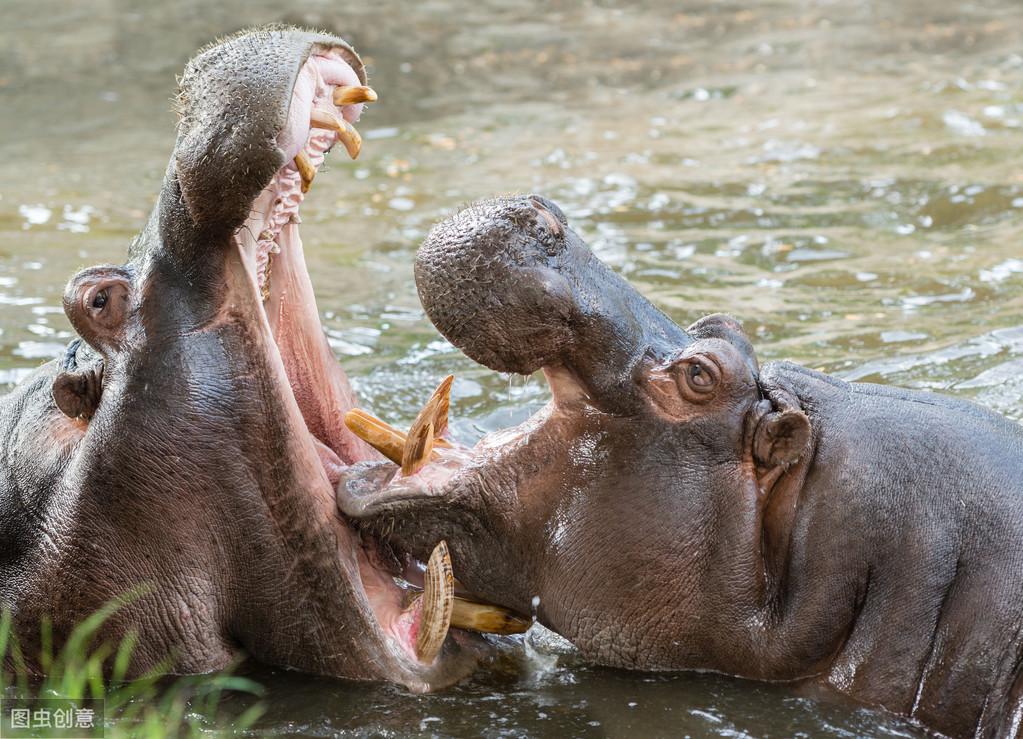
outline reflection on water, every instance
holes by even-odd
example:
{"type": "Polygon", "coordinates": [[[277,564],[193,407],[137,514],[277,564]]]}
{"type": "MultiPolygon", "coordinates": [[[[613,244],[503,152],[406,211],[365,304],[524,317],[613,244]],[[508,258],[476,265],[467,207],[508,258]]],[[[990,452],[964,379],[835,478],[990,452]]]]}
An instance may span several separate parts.
{"type": "MultiPolygon", "coordinates": [[[[366,58],[381,99],[359,125],[367,141],[356,164],[333,157],[303,209],[303,232],[329,339],[371,407],[396,423],[407,423],[439,376],[455,371],[457,429],[465,438],[519,420],[546,397],[542,380],[512,381],[475,366],[439,338],[420,311],[411,278],[411,255],[431,224],[467,201],[494,193],[540,191],[556,200],[599,255],[681,323],[724,309],[743,319],[763,358],[788,358],[854,379],[930,388],[975,399],[1015,418],[1023,418],[1023,253],[1023,176],[1019,167],[1023,141],[1023,7],[1015,0],[936,3],[925,0],[779,0],[769,4],[696,2],[403,2],[388,0],[342,8],[324,1],[173,3],[84,0],[68,3],[7,0],[0,35],[0,379],[1,390],[62,349],[70,332],[60,307],[63,284],[80,266],[120,261],[155,197],[173,141],[173,77],[197,46],[245,25],[281,21],[328,28],[350,39],[366,58]]],[[[442,696],[410,699],[386,689],[350,690],[279,675],[271,720],[326,734],[352,714],[383,730],[398,730],[362,705],[424,733],[471,729],[493,733],[546,726],[559,733],[611,733],[628,729],[738,735],[776,716],[779,734],[862,733],[862,714],[836,708],[833,715],[785,692],[713,678],[648,678],[569,667],[552,683],[478,683],[442,696]]]]}
{"type": "MultiPolygon", "coordinates": [[[[437,694],[411,696],[393,687],[372,687],[271,672],[256,673],[253,678],[274,687],[266,701],[269,718],[255,728],[312,736],[508,737],[517,736],[584,737],[740,737],[763,736],[794,737],[920,737],[924,732],[876,712],[851,706],[822,703],[800,695],[786,687],[737,680],[717,675],[640,675],[575,664],[570,657],[560,657],[565,664],[537,665],[528,661],[477,675],[466,683],[437,694]]],[[[240,712],[248,699],[236,699],[239,703],[226,709],[240,712]]]]}

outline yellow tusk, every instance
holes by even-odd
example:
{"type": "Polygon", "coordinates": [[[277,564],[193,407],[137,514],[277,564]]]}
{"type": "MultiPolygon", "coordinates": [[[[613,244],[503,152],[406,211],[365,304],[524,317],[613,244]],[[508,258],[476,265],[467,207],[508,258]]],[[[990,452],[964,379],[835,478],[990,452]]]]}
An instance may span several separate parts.
{"type": "MultiPolygon", "coordinates": [[[[380,452],[387,458],[396,464],[401,465],[403,452],[407,439],[407,434],[374,417],[360,409],[353,409],[345,415],[344,421],[346,425],[356,436],[365,441],[380,452]]],[[[451,443],[444,439],[434,438],[434,447],[451,448],[451,443]]],[[[435,461],[438,457],[435,452],[430,458],[435,461]]]]}
{"type": "Polygon", "coordinates": [[[316,174],[316,170],[305,151],[300,151],[295,157],[294,162],[301,177],[301,192],[304,194],[308,192],[316,174]]]}
{"type": "Polygon", "coordinates": [[[530,622],[501,607],[471,601],[456,597],[454,601],[451,619],[451,626],[483,633],[493,633],[503,635],[525,633],[530,627],[530,622]]]}
{"type": "Polygon", "coordinates": [[[353,409],[345,415],[345,424],[354,434],[365,441],[394,463],[400,465],[407,435],[402,432],[375,418],[361,409],[353,409]]]}
{"type": "Polygon", "coordinates": [[[367,86],[337,86],[333,93],[333,100],[334,104],[340,107],[347,105],[362,103],[369,103],[376,102],[378,98],[377,93],[371,88],[367,86]]]}
{"type": "Polygon", "coordinates": [[[343,127],[341,121],[337,116],[330,112],[319,109],[312,109],[310,116],[310,126],[313,128],[331,130],[337,132],[341,131],[343,127]]]}
{"type": "Polygon", "coordinates": [[[434,425],[435,436],[440,436],[447,430],[451,389],[454,379],[453,375],[448,375],[439,385],[425,405],[419,415],[428,419],[434,425]]]}
{"type": "Polygon", "coordinates": [[[418,426],[414,425],[410,431],[404,447],[401,462],[402,474],[406,476],[413,475],[432,459],[435,433],[432,422],[418,426]]]}
{"type": "Polygon", "coordinates": [[[351,159],[357,159],[361,151],[362,141],[361,135],[358,132],[352,125],[342,119],[341,122],[342,126],[342,130],[338,132],[338,137],[346,149],[351,159]]]}
{"type": "Polygon", "coordinates": [[[422,609],[416,643],[416,654],[423,663],[432,663],[440,652],[450,627],[454,600],[454,581],[449,551],[445,541],[441,540],[436,546],[429,559],[424,577],[424,589],[422,597],[422,609]]]}
{"type": "Polygon", "coordinates": [[[314,128],[334,131],[352,159],[357,159],[361,150],[362,141],[361,136],[353,126],[342,118],[339,118],[332,113],[314,108],[310,116],[310,126],[314,128]]]}

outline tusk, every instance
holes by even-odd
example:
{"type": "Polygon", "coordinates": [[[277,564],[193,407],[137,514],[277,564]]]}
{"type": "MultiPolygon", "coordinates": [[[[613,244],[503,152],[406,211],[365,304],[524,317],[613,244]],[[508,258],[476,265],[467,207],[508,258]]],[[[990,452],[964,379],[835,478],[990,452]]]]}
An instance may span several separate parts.
{"type": "Polygon", "coordinates": [[[445,541],[441,540],[434,549],[428,561],[424,582],[424,590],[421,600],[421,615],[416,642],[416,654],[423,663],[432,663],[440,652],[450,627],[454,602],[454,594],[453,575],[449,551],[445,541]]]}
{"type": "Polygon", "coordinates": [[[362,141],[361,135],[358,132],[352,125],[342,119],[342,130],[338,132],[338,137],[346,149],[351,159],[357,159],[361,151],[362,141]]]}
{"type": "Polygon", "coordinates": [[[316,170],[311,161],[307,153],[303,150],[298,153],[294,160],[295,165],[301,177],[301,191],[303,194],[307,193],[316,174],[316,170]]]}
{"type": "Polygon", "coordinates": [[[317,109],[313,109],[310,116],[310,127],[334,131],[352,159],[357,159],[361,150],[362,140],[361,136],[353,126],[342,118],[339,118],[332,113],[317,109]]]}
{"type": "MultiPolygon", "coordinates": [[[[361,409],[352,409],[345,416],[344,420],[347,427],[360,438],[370,444],[396,464],[400,464],[403,449],[407,438],[407,434],[374,417],[361,409]]],[[[434,438],[434,448],[452,448],[452,444],[448,440],[434,438]]],[[[439,458],[434,454],[434,459],[439,458]]]]}
{"type": "Polygon", "coordinates": [[[394,463],[400,465],[402,461],[403,450],[406,444],[407,435],[360,409],[353,409],[345,414],[344,420],[347,427],[357,436],[366,442],[394,463]]]}
{"type": "Polygon", "coordinates": [[[372,88],[365,86],[337,86],[333,93],[333,100],[334,104],[340,107],[347,105],[362,103],[369,103],[376,102],[378,98],[377,94],[372,88]]]}
{"type": "Polygon", "coordinates": [[[427,417],[434,427],[435,436],[439,437],[447,430],[451,388],[454,380],[453,375],[448,375],[439,385],[419,415],[427,417]]]}
{"type": "Polygon", "coordinates": [[[402,474],[407,477],[416,473],[428,462],[432,460],[435,433],[433,424],[428,422],[424,425],[420,424],[414,424],[406,440],[403,451],[401,461],[402,474]]]}
{"type": "MultiPolygon", "coordinates": [[[[349,430],[361,439],[365,441],[395,464],[401,465],[404,449],[407,442],[408,435],[360,409],[352,409],[345,414],[344,421],[349,430]]],[[[433,447],[451,448],[451,443],[444,439],[434,438],[433,447]]],[[[431,461],[440,458],[434,453],[431,457],[431,461]]]]}
{"type": "Polygon", "coordinates": [[[482,633],[492,633],[502,635],[507,635],[525,633],[530,627],[530,622],[501,607],[487,604],[482,604],[455,597],[451,617],[451,627],[470,630],[482,633]]]}
{"type": "Polygon", "coordinates": [[[407,476],[414,474],[425,464],[433,459],[432,452],[438,438],[447,429],[451,387],[453,382],[453,375],[449,375],[439,385],[417,416],[410,429],[402,457],[402,473],[407,476]]]}
{"type": "Polygon", "coordinates": [[[331,130],[339,133],[343,127],[341,121],[333,113],[319,109],[314,108],[311,112],[310,117],[310,124],[311,128],[331,130]]]}

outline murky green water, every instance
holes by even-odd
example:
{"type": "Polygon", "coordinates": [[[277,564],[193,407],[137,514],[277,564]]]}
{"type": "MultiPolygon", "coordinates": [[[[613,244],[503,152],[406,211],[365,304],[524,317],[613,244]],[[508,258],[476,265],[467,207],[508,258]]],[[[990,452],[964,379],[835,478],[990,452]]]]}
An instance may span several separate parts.
{"type": "MultiPolygon", "coordinates": [[[[0,14],[0,391],[63,348],[71,333],[59,305],[64,283],[80,266],[120,261],[155,197],[172,144],[174,75],[197,46],[241,26],[278,20],[328,28],[350,39],[368,60],[381,101],[363,118],[364,151],[357,164],[334,155],[303,208],[303,233],[330,341],[370,407],[393,422],[408,422],[439,376],[455,371],[457,430],[465,439],[520,419],[546,399],[542,381],[513,381],[477,367],[440,340],[419,309],[410,273],[414,249],[432,223],[475,197],[537,190],[557,200],[600,255],[681,323],[726,309],[744,321],[763,358],[788,358],[854,379],[930,388],[975,399],[1017,419],[1023,415],[1023,6],[1016,0],[975,2],[806,0],[762,2],[480,2],[379,0],[349,8],[328,2],[163,2],[5,0],[0,14]]],[[[266,730],[325,735],[344,729],[357,734],[577,734],[862,735],[913,730],[876,714],[810,702],[785,690],[704,676],[652,677],[532,661],[506,675],[485,675],[449,693],[425,697],[270,673],[266,730]]]]}

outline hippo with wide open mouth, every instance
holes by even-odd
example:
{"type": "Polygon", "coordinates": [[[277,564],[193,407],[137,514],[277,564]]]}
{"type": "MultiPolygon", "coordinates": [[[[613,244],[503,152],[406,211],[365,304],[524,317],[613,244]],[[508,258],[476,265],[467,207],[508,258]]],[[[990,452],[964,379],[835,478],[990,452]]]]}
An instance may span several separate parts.
{"type": "Polygon", "coordinates": [[[519,427],[490,434],[471,449],[430,443],[445,418],[426,410],[407,436],[358,411],[349,414],[350,426],[404,467],[368,461],[346,469],[338,487],[338,507],[394,551],[426,557],[438,539],[447,541],[459,579],[477,595],[522,614],[534,610],[540,622],[570,639],[588,659],[612,666],[650,670],[697,669],[837,691],[865,704],[878,705],[951,735],[1016,736],[1023,713],[1023,428],[979,406],[930,393],[846,382],[786,362],[759,365],[751,344],[735,319],[713,314],[682,330],[597,259],[554,204],[534,195],[481,201],[434,228],[417,254],[416,279],[422,303],[437,329],[470,358],[502,373],[545,373],[553,400],[519,427]],[[408,438],[419,452],[410,458],[396,453],[408,438]]]}
{"type": "Polygon", "coordinates": [[[37,655],[40,621],[51,618],[57,641],[103,604],[142,587],[106,624],[100,637],[111,642],[135,633],[134,673],[168,665],[174,672],[202,672],[224,667],[242,652],[266,663],[348,678],[392,680],[419,691],[450,683],[472,670],[484,640],[466,630],[517,632],[529,625],[502,611],[456,595],[450,561],[442,541],[398,580],[377,562],[378,548],[368,535],[355,533],[336,511],[334,487],[346,467],[378,455],[345,427],[343,419],[355,402],[347,378],[332,355],[321,327],[299,235],[300,207],[326,154],[339,143],[353,159],[362,145],[355,124],[364,105],[376,99],[359,56],[339,38],[283,28],[240,34],[204,50],[189,63],[180,82],[178,136],[160,195],[147,225],[131,245],[127,265],[86,268],[69,282],[64,310],[79,335],[63,359],[40,368],[0,402],[0,607],[12,611],[24,654],[37,655]]]}

